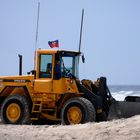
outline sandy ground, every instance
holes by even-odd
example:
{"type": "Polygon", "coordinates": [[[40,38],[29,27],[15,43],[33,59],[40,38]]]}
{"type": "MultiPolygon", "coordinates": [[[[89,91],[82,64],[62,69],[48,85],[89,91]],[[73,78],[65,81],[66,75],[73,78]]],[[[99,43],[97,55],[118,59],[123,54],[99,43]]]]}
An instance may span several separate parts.
{"type": "Polygon", "coordinates": [[[51,125],[53,126],[45,125],[0,125],[0,140],[140,140],[140,116],[134,116],[134,117],[127,119],[113,120],[115,121],[96,123],[91,123],[76,125],[67,126],[57,125],[51,125]]]}

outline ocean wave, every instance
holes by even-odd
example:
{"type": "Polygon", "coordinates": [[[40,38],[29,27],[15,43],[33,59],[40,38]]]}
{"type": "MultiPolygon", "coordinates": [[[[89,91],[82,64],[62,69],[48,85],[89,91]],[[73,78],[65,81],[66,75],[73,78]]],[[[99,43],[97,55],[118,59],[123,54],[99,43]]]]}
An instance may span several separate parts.
{"type": "Polygon", "coordinates": [[[114,98],[119,101],[123,101],[124,100],[126,96],[140,96],[140,91],[121,91],[117,92],[113,92],[111,93],[114,98]]]}

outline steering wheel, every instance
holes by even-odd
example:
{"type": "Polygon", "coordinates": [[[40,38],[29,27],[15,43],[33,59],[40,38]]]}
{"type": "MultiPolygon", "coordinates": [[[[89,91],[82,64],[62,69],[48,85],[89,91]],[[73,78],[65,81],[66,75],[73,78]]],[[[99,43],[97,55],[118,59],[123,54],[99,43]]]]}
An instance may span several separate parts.
{"type": "Polygon", "coordinates": [[[64,68],[64,72],[63,70],[64,76],[69,76],[70,73],[71,75],[69,68],[68,70],[65,66],[64,68]]]}
{"type": "Polygon", "coordinates": [[[70,78],[71,79],[76,79],[76,77],[71,73],[69,69],[65,68],[64,69],[64,76],[66,76],[70,78]]]}

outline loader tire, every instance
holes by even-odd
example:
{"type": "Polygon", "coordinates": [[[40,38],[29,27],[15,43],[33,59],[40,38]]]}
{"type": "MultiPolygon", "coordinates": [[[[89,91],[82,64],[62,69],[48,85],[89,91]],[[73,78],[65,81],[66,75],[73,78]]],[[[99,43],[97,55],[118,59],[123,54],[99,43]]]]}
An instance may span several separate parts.
{"type": "Polygon", "coordinates": [[[1,110],[1,119],[4,124],[30,124],[30,108],[28,99],[24,96],[17,94],[13,94],[15,95],[12,95],[6,98],[2,105],[1,110]]]}
{"type": "Polygon", "coordinates": [[[86,99],[81,97],[76,97],[78,98],[73,98],[67,101],[64,106],[61,113],[61,118],[62,124],[66,125],[73,124],[78,124],[82,123],[91,122],[95,121],[96,116],[95,109],[93,105],[90,101],[86,99]]]}

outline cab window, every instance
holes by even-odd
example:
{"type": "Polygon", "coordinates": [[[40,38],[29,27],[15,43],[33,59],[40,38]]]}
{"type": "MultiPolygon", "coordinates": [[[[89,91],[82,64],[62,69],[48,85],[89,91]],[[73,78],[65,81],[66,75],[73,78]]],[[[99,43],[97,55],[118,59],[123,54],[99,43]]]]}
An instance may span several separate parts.
{"type": "Polygon", "coordinates": [[[48,54],[41,54],[40,57],[40,65],[39,78],[51,78],[52,76],[52,55],[48,54]]]}

